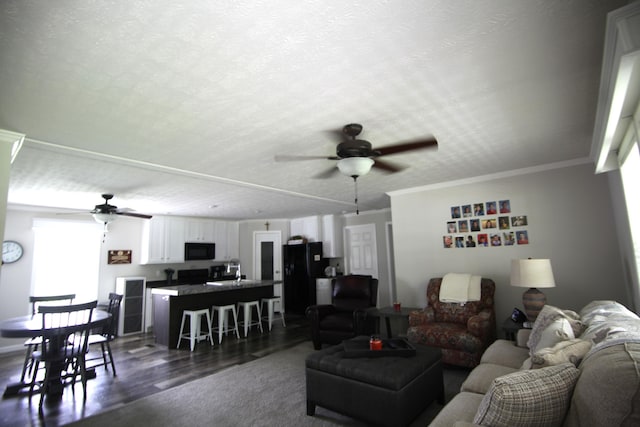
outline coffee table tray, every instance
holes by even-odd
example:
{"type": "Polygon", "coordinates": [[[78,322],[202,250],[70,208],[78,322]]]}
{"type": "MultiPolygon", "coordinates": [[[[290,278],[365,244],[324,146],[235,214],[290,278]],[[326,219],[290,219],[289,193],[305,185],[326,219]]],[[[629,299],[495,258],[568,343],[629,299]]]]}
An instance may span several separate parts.
{"type": "Polygon", "coordinates": [[[408,357],[415,356],[417,350],[405,339],[400,338],[382,339],[382,350],[370,350],[369,339],[357,339],[345,340],[343,344],[345,352],[343,357],[347,358],[370,357],[408,357]]]}

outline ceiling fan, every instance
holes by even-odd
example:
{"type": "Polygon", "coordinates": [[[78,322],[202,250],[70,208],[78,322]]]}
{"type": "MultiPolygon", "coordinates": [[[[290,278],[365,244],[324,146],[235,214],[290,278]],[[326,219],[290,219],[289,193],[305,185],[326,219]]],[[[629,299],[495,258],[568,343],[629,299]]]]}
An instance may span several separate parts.
{"type": "Polygon", "coordinates": [[[113,198],[113,194],[102,194],[102,198],[104,199],[104,203],[95,206],[91,213],[96,221],[100,223],[105,223],[105,225],[117,218],[117,215],[128,216],[145,219],[152,219],[151,215],[142,214],[128,211],[129,210],[120,210],[115,206],[108,203],[113,198]]]}
{"type": "Polygon", "coordinates": [[[336,156],[298,156],[284,155],[275,157],[275,161],[289,161],[319,159],[337,160],[337,169],[334,167],[316,176],[322,178],[330,177],[337,171],[354,178],[364,175],[373,167],[392,173],[401,171],[404,167],[379,159],[380,157],[400,153],[434,147],[438,144],[435,138],[431,137],[392,145],[385,146],[374,149],[369,141],[357,138],[363,130],[362,124],[352,123],[344,126],[341,131],[343,140],[336,146],[336,156]]]}

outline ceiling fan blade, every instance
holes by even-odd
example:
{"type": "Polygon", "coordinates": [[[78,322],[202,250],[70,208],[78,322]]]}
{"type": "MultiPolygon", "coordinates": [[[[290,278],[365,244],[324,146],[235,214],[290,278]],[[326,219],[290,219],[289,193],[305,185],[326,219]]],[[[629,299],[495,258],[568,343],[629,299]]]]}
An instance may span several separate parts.
{"type": "Polygon", "coordinates": [[[336,156],[312,156],[292,155],[277,155],[273,157],[276,162],[300,161],[309,160],[318,160],[322,159],[337,160],[336,156]]]}
{"type": "Polygon", "coordinates": [[[383,170],[390,173],[398,172],[407,168],[403,165],[399,165],[377,159],[375,159],[374,162],[373,167],[383,170]]]}
{"type": "Polygon", "coordinates": [[[133,217],[145,219],[150,219],[153,217],[150,215],[143,214],[131,212],[114,212],[119,215],[120,215],[133,217]]]}
{"type": "Polygon", "coordinates": [[[376,148],[375,151],[381,153],[378,155],[387,155],[399,153],[408,151],[415,150],[423,149],[433,147],[437,147],[438,144],[436,138],[428,138],[419,140],[376,148]]]}

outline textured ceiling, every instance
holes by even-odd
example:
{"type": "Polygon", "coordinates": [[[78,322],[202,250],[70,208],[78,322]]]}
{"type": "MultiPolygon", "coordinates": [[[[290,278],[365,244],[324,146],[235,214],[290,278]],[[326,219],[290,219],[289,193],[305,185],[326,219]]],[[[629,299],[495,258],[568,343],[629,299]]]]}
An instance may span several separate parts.
{"type": "Polygon", "coordinates": [[[274,155],[335,155],[336,131],[349,122],[364,124],[362,136],[376,147],[433,135],[439,141],[439,148],[384,158],[410,167],[392,175],[375,170],[358,180],[360,210],[388,208],[389,199],[385,192],[587,157],[591,145],[602,58],[606,13],[623,5],[625,1],[401,0],[379,1],[255,1],[164,0],[132,1],[64,0],[50,1],[0,1],[0,128],[26,134],[26,143],[12,166],[8,204],[88,209],[101,202],[100,193],[115,193],[113,204],[146,213],[204,216],[235,219],[280,218],[355,211],[353,180],[338,173],[326,180],[313,177],[335,165],[335,160],[275,162],[274,155]]]}

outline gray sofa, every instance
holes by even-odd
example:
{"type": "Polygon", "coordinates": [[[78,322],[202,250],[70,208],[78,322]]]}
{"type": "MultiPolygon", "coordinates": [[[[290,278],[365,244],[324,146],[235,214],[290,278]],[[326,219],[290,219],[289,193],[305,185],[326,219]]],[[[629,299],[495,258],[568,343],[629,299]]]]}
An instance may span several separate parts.
{"type": "Polygon", "coordinates": [[[519,330],[517,343],[505,340],[496,340],[483,354],[480,365],[473,369],[463,384],[460,391],[442,410],[430,425],[459,427],[479,425],[532,426],[640,426],[640,318],[620,304],[613,301],[594,301],[583,308],[579,313],[546,305],[530,330],[519,330]]]}

